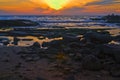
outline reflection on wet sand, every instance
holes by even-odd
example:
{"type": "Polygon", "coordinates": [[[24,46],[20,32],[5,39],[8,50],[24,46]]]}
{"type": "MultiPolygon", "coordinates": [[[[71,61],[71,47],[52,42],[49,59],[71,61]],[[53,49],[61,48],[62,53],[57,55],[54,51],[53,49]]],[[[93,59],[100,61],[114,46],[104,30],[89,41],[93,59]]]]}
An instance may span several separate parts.
{"type": "MultiPolygon", "coordinates": [[[[61,28],[55,29],[57,28],[53,29],[55,28],[43,28],[45,29],[41,28],[42,29],[38,28],[24,28],[18,29],[20,28],[16,28],[9,30],[11,29],[7,30],[9,29],[0,29],[0,30],[2,36],[0,36],[0,41],[1,45],[16,46],[29,46],[33,44],[35,42],[39,42],[40,44],[41,46],[43,42],[49,42],[53,40],[58,40],[63,38],[61,36],[68,34],[72,34],[70,33],[74,34],[79,35],[77,36],[81,35],[87,31],[91,30],[95,30],[99,32],[103,31],[101,30],[106,31],[111,32],[109,33],[113,36],[119,35],[120,34],[120,30],[119,28],[107,27],[83,27],[85,28],[81,27],[83,28],[79,27],[65,27],[67,28],[63,28],[59,29],[61,28]],[[25,32],[27,33],[24,34],[24,32],[25,32]],[[22,35],[23,34],[23,37],[22,35]]],[[[115,41],[114,43],[116,43],[115,41]]]]}
{"type": "Polygon", "coordinates": [[[43,42],[49,42],[53,40],[58,40],[62,39],[62,37],[58,38],[56,38],[48,39],[50,38],[40,39],[42,37],[38,37],[30,36],[22,37],[12,36],[14,37],[10,36],[6,36],[10,41],[8,45],[9,46],[29,46],[33,44],[34,42],[38,42],[42,45],[43,42]]]}

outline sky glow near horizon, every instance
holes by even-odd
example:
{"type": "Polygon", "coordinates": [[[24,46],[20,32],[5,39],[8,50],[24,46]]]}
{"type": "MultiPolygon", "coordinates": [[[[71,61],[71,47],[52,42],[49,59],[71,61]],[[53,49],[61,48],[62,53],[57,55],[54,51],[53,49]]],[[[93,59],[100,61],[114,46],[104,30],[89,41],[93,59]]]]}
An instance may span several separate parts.
{"type": "Polygon", "coordinates": [[[0,15],[15,14],[22,15],[26,14],[33,15],[33,14],[40,15],[94,15],[109,14],[111,13],[120,14],[120,0],[0,0],[0,15]]]}

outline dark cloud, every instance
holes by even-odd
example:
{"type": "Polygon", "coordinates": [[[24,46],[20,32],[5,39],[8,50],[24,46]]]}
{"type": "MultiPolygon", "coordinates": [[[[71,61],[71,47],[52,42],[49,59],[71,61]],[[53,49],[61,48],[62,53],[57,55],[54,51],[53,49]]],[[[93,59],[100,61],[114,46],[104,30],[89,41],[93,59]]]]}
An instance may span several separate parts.
{"type": "Polygon", "coordinates": [[[2,10],[0,10],[0,13],[4,13],[8,11],[2,10]]]}
{"type": "Polygon", "coordinates": [[[0,10],[0,15],[8,13],[8,12],[4,10],[0,10]]]}
{"type": "Polygon", "coordinates": [[[120,4],[120,0],[101,0],[93,2],[92,2],[86,5],[105,5],[116,4],[120,4]]]}
{"type": "Polygon", "coordinates": [[[13,11],[8,11],[0,9],[0,15],[7,15],[12,14],[13,11]]]}

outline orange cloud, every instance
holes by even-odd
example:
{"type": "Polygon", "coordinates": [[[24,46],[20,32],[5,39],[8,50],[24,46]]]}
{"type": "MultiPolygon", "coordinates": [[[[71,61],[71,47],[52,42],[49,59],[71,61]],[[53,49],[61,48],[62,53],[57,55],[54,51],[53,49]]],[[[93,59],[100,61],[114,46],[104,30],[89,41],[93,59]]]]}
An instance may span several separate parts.
{"type": "Polygon", "coordinates": [[[120,1],[118,0],[108,0],[110,1],[106,0],[65,0],[67,2],[64,2],[64,0],[56,0],[52,0],[52,3],[51,0],[0,0],[0,9],[2,13],[2,14],[6,12],[9,14],[9,12],[15,13],[18,14],[64,14],[62,15],[67,14],[75,14],[73,15],[78,14],[96,14],[113,13],[118,13],[119,15],[120,11],[120,1]],[[49,3],[45,2],[48,1],[49,1],[49,3]],[[61,2],[59,3],[58,1],[59,1],[61,2]],[[54,8],[55,7],[57,8],[54,8]]]}
{"type": "MultiPolygon", "coordinates": [[[[59,0],[56,2],[61,1],[59,2],[60,3],[55,5],[59,5],[61,2],[62,1],[63,4],[63,1],[65,1],[64,5],[60,5],[64,8],[61,9],[76,7],[81,7],[89,3],[94,2],[99,0],[86,0],[82,1],[84,0],[59,0]]],[[[49,8],[47,7],[51,8],[48,2],[46,1],[52,1],[50,0],[30,0],[36,4],[40,5],[41,8],[49,8]]]]}

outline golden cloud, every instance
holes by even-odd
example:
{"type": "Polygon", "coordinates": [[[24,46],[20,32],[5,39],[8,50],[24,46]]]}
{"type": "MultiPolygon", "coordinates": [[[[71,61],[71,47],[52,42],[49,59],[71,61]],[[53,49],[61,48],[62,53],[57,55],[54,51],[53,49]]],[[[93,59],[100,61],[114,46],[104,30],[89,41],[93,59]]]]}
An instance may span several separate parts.
{"type": "Polygon", "coordinates": [[[68,8],[77,7],[81,7],[87,4],[93,2],[98,1],[100,0],[30,0],[33,2],[37,4],[40,4],[38,5],[42,8],[51,8],[56,10],[68,8]]]}

